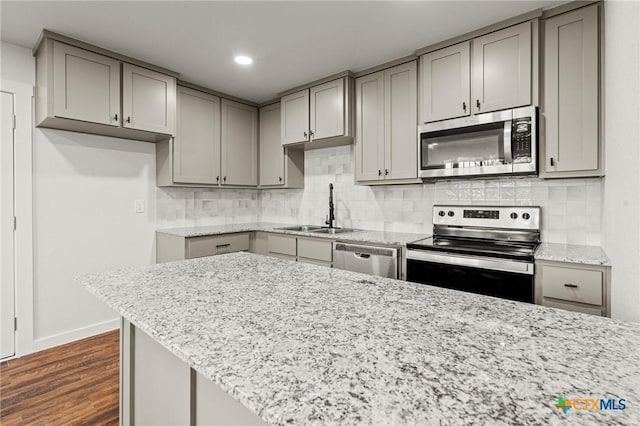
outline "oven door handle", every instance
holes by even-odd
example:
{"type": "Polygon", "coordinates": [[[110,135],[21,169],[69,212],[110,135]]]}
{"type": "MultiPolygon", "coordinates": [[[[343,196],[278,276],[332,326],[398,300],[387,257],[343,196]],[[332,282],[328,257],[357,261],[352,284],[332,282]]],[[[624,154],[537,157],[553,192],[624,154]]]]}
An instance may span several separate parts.
{"type": "Polygon", "coordinates": [[[407,259],[421,261],[446,264],[474,268],[516,273],[530,275],[534,275],[534,263],[526,262],[511,261],[503,259],[458,255],[446,254],[438,254],[430,252],[411,250],[407,250],[407,259]]]}

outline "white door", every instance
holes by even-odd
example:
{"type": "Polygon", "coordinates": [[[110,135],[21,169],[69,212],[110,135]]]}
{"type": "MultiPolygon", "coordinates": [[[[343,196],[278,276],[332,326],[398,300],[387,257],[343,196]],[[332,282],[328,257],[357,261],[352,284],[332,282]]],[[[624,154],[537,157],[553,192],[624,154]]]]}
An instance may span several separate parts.
{"type": "Polygon", "coordinates": [[[309,141],[309,88],[286,96],[281,98],[281,137],[283,145],[309,141]]]}
{"type": "Polygon", "coordinates": [[[1,96],[0,112],[1,116],[0,165],[0,187],[1,191],[0,220],[0,342],[0,359],[14,355],[14,265],[14,197],[13,168],[14,160],[13,156],[14,142],[14,108],[13,95],[5,92],[0,92],[1,96]]]}
{"type": "Polygon", "coordinates": [[[383,179],[382,170],[384,166],[385,144],[385,130],[384,126],[385,112],[384,87],[384,71],[361,77],[356,80],[356,121],[355,144],[356,180],[360,182],[367,181],[374,181],[383,179]]]}
{"type": "Polygon", "coordinates": [[[475,114],[527,105],[531,104],[531,22],[526,22],[477,38],[473,40],[473,59],[472,68],[473,78],[472,85],[473,101],[472,110],[475,114]]]}
{"type": "Polygon", "coordinates": [[[462,43],[429,53],[420,57],[421,77],[422,119],[423,123],[470,115],[471,110],[470,101],[470,41],[462,43]]]}
{"type": "Polygon", "coordinates": [[[310,88],[310,121],[311,139],[313,140],[339,136],[343,136],[345,132],[344,119],[345,115],[344,104],[345,106],[344,93],[345,82],[344,77],[336,80],[310,88]]]}

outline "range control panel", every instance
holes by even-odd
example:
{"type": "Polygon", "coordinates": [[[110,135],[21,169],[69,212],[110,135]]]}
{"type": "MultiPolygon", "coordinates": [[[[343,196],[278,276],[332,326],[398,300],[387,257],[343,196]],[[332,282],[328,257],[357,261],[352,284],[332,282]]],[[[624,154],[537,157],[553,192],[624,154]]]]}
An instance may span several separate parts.
{"type": "Polygon", "coordinates": [[[443,205],[435,205],[433,208],[433,225],[440,225],[473,227],[485,227],[511,229],[540,230],[541,207],[535,206],[465,206],[443,205]]]}

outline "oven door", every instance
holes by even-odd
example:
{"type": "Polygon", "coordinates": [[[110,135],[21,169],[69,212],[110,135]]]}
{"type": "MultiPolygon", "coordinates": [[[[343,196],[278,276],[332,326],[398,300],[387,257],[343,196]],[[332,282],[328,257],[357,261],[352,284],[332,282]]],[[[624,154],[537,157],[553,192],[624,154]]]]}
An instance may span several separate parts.
{"type": "Polygon", "coordinates": [[[420,151],[419,178],[432,178],[458,176],[509,174],[513,172],[511,150],[512,110],[507,110],[470,117],[427,124],[419,127],[419,147],[420,151]]]}
{"type": "Polygon", "coordinates": [[[413,282],[518,301],[530,303],[534,303],[534,286],[533,263],[492,258],[435,253],[427,251],[407,250],[407,280],[413,282]]]}

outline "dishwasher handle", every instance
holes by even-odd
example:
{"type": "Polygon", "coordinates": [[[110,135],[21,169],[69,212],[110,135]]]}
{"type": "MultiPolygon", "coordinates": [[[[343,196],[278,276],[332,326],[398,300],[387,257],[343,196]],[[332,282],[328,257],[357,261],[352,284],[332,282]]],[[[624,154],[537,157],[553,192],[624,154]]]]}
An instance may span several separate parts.
{"type": "Polygon", "coordinates": [[[365,253],[361,253],[355,252],[354,255],[354,257],[362,259],[369,259],[371,256],[371,254],[365,253]]]}

